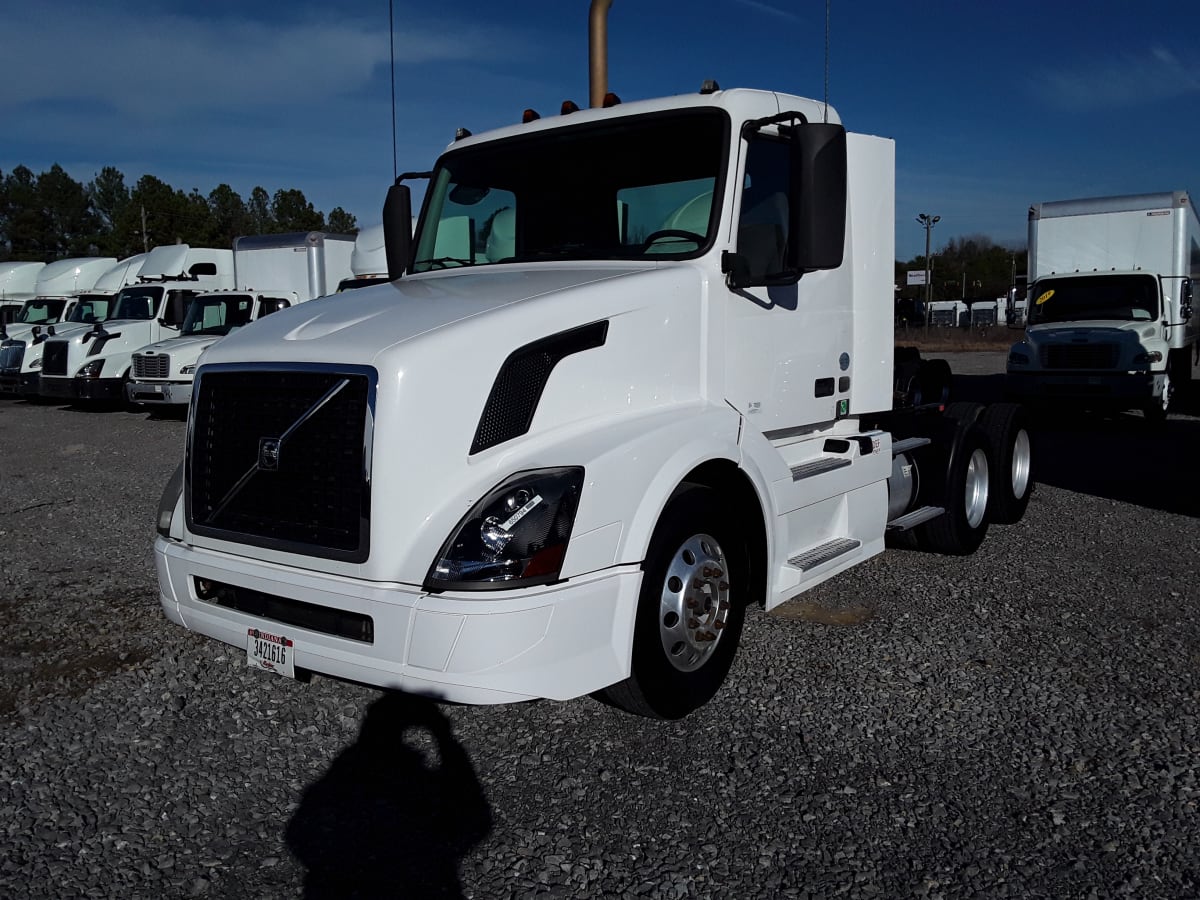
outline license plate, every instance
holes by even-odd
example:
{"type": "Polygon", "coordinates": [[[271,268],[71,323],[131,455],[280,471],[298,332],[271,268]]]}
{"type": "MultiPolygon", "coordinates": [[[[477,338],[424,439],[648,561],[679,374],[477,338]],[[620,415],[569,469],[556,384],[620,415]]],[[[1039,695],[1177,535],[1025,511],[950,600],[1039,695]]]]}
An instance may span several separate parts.
{"type": "Polygon", "coordinates": [[[295,678],[294,659],[294,644],[292,640],[280,635],[272,634],[252,627],[247,633],[247,664],[252,667],[261,669],[291,678],[295,678]]]}

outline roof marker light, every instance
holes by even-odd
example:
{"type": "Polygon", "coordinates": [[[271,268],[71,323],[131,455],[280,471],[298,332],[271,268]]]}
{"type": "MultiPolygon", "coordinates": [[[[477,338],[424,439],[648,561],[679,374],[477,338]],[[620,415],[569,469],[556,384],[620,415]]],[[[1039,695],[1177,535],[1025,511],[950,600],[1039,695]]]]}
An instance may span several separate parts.
{"type": "Polygon", "coordinates": [[[540,119],[540,114],[532,108],[526,108],[522,115],[522,123],[526,124],[536,120],[540,119]]]}
{"type": "Polygon", "coordinates": [[[700,91],[702,95],[714,93],[721,90],[719,83],[714,79],[706,79],[702,84],[700,91]]]}
{"type": "Polygon", "coordinates": [[[472,136],[472,132],[464,127],[460,127],[456,130],[455,137],[456,141],[472,136]]]}
{"type": "Polygon", "coordinates": [[[621,104],[621,98],[613,92],[609,92],[605,94],[602,105],[603,108],[609,108],[621,104]]]}
{"type": "Polygon", "coordinates": [[[562,102],[560,110],[560,115],[565,115],[579,111],[579,107],[573,100],[567,99],[562,102]]]}

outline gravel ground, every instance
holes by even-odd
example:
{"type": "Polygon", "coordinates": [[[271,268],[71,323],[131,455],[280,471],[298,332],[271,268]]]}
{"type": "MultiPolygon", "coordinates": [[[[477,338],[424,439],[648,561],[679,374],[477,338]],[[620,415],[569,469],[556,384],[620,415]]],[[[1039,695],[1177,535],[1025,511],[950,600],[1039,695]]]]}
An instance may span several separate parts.
{"type": "MultiPolygon", "coordinates": [[[[150,549],[157,496],[181,453],[184,424],[127,412],[96,413],[0,400],[0,896],[5,897],[932,897],[1194,897],[1200,894],[1200,627],[1197,623],[1196,548],[1200,542],[1200,416],[1174,416],[1159,430],[1132,416],[1045,421],[1036,435],[1042,480],[1022,524],[992,530],[982,550],[965,560],[892,550],[769,615],[753,611],[730,680],[714,702],[680,723],[636,719],[589,699],[480,708],[444,706],[318,677],[306,685],[250,671],[239,652],[169,625],[158,610],[150,549]]],[[[954,357],[960,388],[982,397],[995,392],[1002,353],[954,357]]]]}

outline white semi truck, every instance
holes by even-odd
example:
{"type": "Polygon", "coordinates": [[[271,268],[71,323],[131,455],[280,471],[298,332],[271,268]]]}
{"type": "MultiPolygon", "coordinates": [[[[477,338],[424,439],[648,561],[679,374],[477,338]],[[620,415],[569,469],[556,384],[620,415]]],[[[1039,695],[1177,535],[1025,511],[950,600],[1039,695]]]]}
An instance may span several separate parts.
{"type": "Polygon", "coordinates": [[[337,291],[340,292],[389,281],[384,240],[384,230],[382,224],[365,227],[358,232],[351,258],[351,277],[343,279],[338,285],[337,291]]]}
{"type": "Polygon", "coordinates": [[[15,335],[12,341],[5,341],[0,347],[0,392],[36,396],[38,392],[44,342],[53,337],[66,339],[75,334],[81,335],[94,327],[94,323],[106,320],[113,309],[115,296],[120,289],[135,281],[147,254],[139,254],[120,261],[105,271],[93,285],[66,299],[61,320],[50,324],[33,326],[27,336],[15,335]]]}
{"type": "Polygon", "coordinates": [[[244,649],[249,664],[285,675],[313,671],[470,704],[575,697],[599,690],[630,711],[658,717],[683,716],[716,693],[733,658],[749,602],[771,608],[884,550],[887,533],[913,530],[925,547],[949,553],[972,553],[991,523],[1019,520],[1031,489],[1029,440],[1019,406],[919,406],[896,390],[890,298],[894,263],[894,144],[889,140],[845,132],[834,110],[815,100],[758,90],[722,90],[709,82],[700,93],[575,112],[456,140],[437,162],[413,238],[408,186],[393,185],[384,212],[391,282],[286,309],[211,346],[197,373],[184,460],[160,502],[155,554],[163,611],[172,622],[244,649]]]}
{"type": "Polygon", "coordinates": [[[153,406],[186,406],[190,399],[194,374],[199,357],[208,347],[233,330],[281,309],[335,292],[344,279],[351,276],[351,257],[356,247],[354,236],[309,232],[237,237],[232,245],[236,289],[197,295],[189,305],[179,335],[146,346],[132,354],[132,373],[125,395],[132,404],[153,406]]]}
{"type": "Polygon", "coordinates": [[[46,263],[31,261],[9,261],[0,263],[0,325],[15,321],[25,301],[34,297],[37,278],[46,263]]]}
{"type": "Polygon", "coordinates": [[[231,249],[192,248],[185,244],[159,246],[150,251],[139,270],[137,282],[121,289],[113,300],[113,306],[106,320],[96,320],[90,330],[45,340],[38,392],[43,397],[71,401],[124,400],[133,352],[172,333],[179,333],[189,302],[199,293],[234,287],[231,249]]]}
{"type": "Polygon", "coordinates": [[[1029,211],[1029,286],[1025,335],[1009,352],[1005,390],[1014,397],[1047,405],[1115,410],[1140,409],[1152,420],[1165,419],[1175,393],[1189,385],[1200,320],[1193,312],[1193,285],[1200,276],[1200,222],[1186,191],[1072,200],[1035,204],[1029,211]]]}

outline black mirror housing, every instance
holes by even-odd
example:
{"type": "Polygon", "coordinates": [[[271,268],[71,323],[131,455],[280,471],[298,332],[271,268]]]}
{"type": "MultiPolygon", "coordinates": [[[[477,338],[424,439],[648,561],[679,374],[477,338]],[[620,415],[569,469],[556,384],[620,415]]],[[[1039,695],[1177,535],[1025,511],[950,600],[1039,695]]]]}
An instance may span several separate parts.
{"type": "Polygon", "coordinates": [[[389,188],[383,209],[383,220],[385,248],[389,279],[394,280],[402,277],[408,266],[412,248],[412,233],[411,192],[407,185],[396,183],[389,188]]]}
{"type": "Polygon", "coordinates": [[[845,128],[841,125],[818,123],[807,123],[794,127],[791,145],[792,163],[788,251],[791,264],[803,272],[838,268],[842,263],[844,256],[847,196],[847,145],[845,128]]]}

